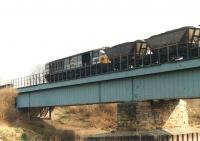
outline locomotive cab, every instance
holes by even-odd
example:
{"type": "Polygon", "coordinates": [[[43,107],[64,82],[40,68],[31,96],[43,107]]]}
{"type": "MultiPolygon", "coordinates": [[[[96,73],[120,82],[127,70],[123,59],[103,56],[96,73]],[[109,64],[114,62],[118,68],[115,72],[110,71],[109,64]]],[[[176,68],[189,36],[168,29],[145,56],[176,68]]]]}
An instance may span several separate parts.
{"type": "Polygon", "coordinates": [[[98,64],[106,64],[111,63],[111,62],[108,57],[105,50],[107,49],[105,48],[101,48],[103,49],[95,50],[92,52],[92,63],[93,65],[98,64]]]}

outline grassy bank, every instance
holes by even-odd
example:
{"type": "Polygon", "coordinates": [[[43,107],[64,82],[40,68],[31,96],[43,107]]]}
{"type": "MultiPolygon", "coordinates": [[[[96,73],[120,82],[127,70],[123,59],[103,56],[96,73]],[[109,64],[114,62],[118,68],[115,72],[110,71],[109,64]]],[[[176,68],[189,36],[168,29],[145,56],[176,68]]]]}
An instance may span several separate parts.
{"type": "Polygon", "coordinates": [[[4,138],[4,140],[9,141],[21,141],[25,140],[30,141],[59,141],[64,140],[70,141],[79,140],[83,136],[90,134],[104,133],[104,132],[113,130],[116,126],[116,104],[100,105],[81,106],[61,107],[56,107],[52,113],[52,120],[34,120],[28,121],[27,114],[19,111],[15,107],[15,100],[17,93],[15,89],[11,88],[6,88],[4,89],[0,89],[0,138],[4,138]]]}

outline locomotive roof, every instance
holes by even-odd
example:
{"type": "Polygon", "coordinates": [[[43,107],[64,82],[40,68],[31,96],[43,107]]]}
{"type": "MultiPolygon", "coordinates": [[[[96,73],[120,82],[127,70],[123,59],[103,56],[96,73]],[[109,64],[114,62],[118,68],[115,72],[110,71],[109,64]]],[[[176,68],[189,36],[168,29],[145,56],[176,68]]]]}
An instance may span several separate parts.
{"type": "Polygon", "coordinates": [[[93,50],[87,51],[73,55],[68,56],[63,58],[54,60],[47,63],[45,64],[48,64],[54,62],[60,61],[64,59],[66,59],[72,57],[73,57],[84,54],[84,53],[88,53],[93,51],[97,51],[105,48],[110,48],[108,47],[101,47],[103,48],[98,48],[93,50]]]}

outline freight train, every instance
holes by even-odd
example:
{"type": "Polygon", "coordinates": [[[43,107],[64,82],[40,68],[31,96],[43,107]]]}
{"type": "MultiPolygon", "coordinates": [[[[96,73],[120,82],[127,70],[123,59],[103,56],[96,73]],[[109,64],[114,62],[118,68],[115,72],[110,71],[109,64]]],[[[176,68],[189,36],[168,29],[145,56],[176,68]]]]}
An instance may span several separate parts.
{"type": "Polygon", "coordinates": [[[97,74],[108,73],[133,69],[142,67],[147,66],[157,65],[165,63],[189,59],[197,57],[200,57],[200,28],[190,27],[189,26],[165,32],[161,34],[155,35],[147,39],[130,42],[123,43],[112,47],[105,47],[78,54],[61,59],[50,62],[45,65],[45,70],[46,74],[45,77],[48,82],[54,82],[63,80],[76,79],[88,76],[99,75],[97,74]]]}

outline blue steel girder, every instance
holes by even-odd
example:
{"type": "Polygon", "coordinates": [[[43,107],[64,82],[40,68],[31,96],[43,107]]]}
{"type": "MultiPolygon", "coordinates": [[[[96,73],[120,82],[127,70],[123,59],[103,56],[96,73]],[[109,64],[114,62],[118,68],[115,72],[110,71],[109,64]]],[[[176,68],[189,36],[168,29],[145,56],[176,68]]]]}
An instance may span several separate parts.
{"type": "Polygon", "coordinates": [[[116,102],[133,101],[155,100],[162,99],[167,99],[190,98],[200,98],[200,59],[195,59],[193,60],[183,61],[172,63],[163,64],[158,66],[154,66],[132,70],[101,75],[78,79],[54,83],[45,84],[24,88],[18,89],[19,94],[17,98],[17,108],[34,107],[52,106],[75,105],[85,104],[106,103],[116,102]]]}

